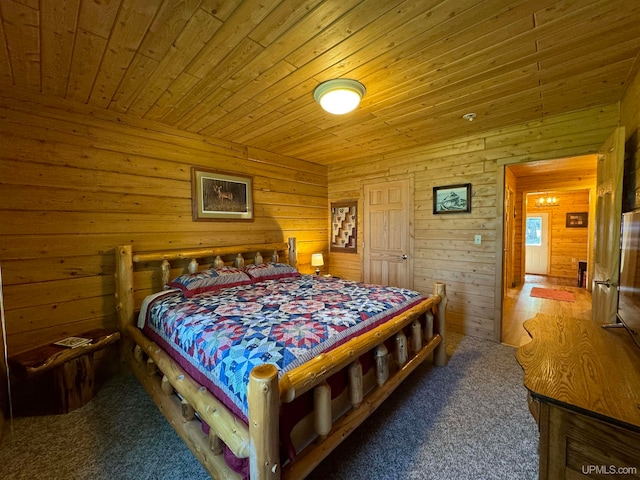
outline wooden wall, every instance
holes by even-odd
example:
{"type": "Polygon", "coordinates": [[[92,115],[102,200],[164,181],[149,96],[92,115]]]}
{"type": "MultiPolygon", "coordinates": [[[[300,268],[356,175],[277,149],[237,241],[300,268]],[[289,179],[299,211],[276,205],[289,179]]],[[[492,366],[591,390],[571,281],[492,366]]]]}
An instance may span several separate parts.
{"type": "MultiPolygon", "coordinates": [[[[304,265],[313,251],[327,251],[327,175],[324,167],[206,138],[91,108],[44,100],[14,92],[0,99],[1,242],[0,251],[4,280],[10,348],[13,352],[97,325],[114,326],[112,250],[116,244],[132,242],[139,249],[209,243],[227,244],[242,241],[276,241],[294,234],[300,239],[300,262],[304,265]],[[191,222],[189,167],[193,165],[255,175],[256,222],[240,223],[191,222]]],[[[409,174],[415,178],[415,286],[429,292],[433,279],[449,282],[452,328],[487,338],[496,338],[494,319],[497,209],[496,196],[499,165],[514,161],[528,161],[595,152],[617,123],[617,107],[595,108],[493,131],[349,165],[329,167],[328,200],[360,199],[364,181],[409,174]],[[470,181],[474,185],[473,212],[467,216],[435,217],[431,214],[431,187],[470,181]],[[472,240],[475,233],[483,234],[483,244],[475,247],[472,240]]],[[[637,75],[621,106],[621,117],[629,139],[637,138],[640,112],[640,81],[637,75]]],[[[354,280],[361,277],[361,247],[358,254],[331,254],[327,270],[354,280]]]]}
{"type": "Polygon", "coordinates": [[[640,65],[637,65],[636,74],[625,94],[621,103],[620,114],[620,125],[625,126],[626,144],[626,160],[629,165],[625,172],[630,182],[628,203],[629,202],[631,208],[640,208],[640,98],[640,65]]]}
{"type": "Polygon", "coordinates": [[[559,199],[559,206],[539,208],[534,205],[536,195],[529,195],[526,202],[527,215],[533,215],[541,213],[548,213],[549,222],[550,250],[549,276],[565,278],[577,278],[578,261],[588,261],[589,230],[587,225],[583,228],[566,228],[566,214],[573,212],[584,212],[589,213],[589,205],[590,190],[581,190],[579,191],[550,191],[549,194],[559,199]]]}
{"type": "MultiPolygon", "coordinates": [[[[504,164],[557,158],[595,153],[618,124],[618,107],[614,105],[606,108],[593,108],[491,131],[482,134],[434,144],[428,148],[421,148],[373,158],[355,164],[335,165],[329,167],[329,200],[336,201],[362,197],[362,185],[368,181],[412,175],[415,183],[414,206],[415,227],[414,284],[416,289],[429,293],[433,281],[446,281],[449,300],[448,321],[450,329],[485,338],[499,340],[500,332],[496,312],[497,279],[501,278],[501,253],[498,248],[497,237],[502,234],[502,198],[497,202],[504,180],[504,164]],[[432,187],[463,183],[473,184],[472,212],[467,214],[433,216],[432,211],[432,187]],[[482,234],[482,245],[474,245],[474,234],[482,234]]],[[[347,273],[341,269],[340,274],[353,278],[361,278],[361,247],[360,254],[352,257],[347,273]]],[[[339,256],[331,254],[331,265],[339,256]]]]}
{"type": "Polygon", "coordinates": [[[9,351],[13,353],[95,327],[115,328],[114,281],[114,247],[123,244],[133,244],[135,250],[282,241],[293,235],[298,239],[300,270],[310,271],[310,253],[328,251],[327,167],[197,135],[84,106],[39,99],[40,104],[26,99],[0,97],[0,261],[2,265],[9,351]],[[190,173],[191,165],[253,176],[255,220],[251,222],[192,222],[190,173]]]}

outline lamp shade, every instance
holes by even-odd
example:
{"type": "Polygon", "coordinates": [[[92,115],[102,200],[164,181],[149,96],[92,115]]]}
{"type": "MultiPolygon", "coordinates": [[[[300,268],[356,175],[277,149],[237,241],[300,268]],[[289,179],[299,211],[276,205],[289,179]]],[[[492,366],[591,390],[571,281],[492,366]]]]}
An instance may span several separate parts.
{"type": "Polygon", "coordinates": [[[313,253],[311,257],[311,265],[315,267],[322,266],[324,265],[323,257],[322,253],[313,253]]]}
{"type": "Polygon", "coordinates": [[[366,92],[366,88],[360,82],[350,79],[333,79],[322,83],[316,87],[314,94],[314,98],[321,106],[324,110],[330,113],[339,115],[347,113],[355,109],[366,92]]]}

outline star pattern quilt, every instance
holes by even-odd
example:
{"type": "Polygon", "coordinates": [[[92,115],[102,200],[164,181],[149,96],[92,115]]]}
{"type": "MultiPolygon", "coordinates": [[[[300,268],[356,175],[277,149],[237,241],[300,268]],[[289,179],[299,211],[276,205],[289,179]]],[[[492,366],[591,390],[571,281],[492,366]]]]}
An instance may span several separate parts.
{"type": "Polygon", "coordinates": [[[246,394],[250,371],[256,366],[265,363],[275,364],[281,375],[322,353],[328,351],[369,330],[424,300],[425,296],[418,292],[400,288],[371,285],[345,280],[308,275],[262,282],[228,288],[212,293],[204,293],[185,298],[180,291],[172,290],[151,296],[143,304],[139,324],[144,323],[143,331],[166,350],[194,379],[208,388],[234,412],[246,420],[248,411],[246,394]]]}

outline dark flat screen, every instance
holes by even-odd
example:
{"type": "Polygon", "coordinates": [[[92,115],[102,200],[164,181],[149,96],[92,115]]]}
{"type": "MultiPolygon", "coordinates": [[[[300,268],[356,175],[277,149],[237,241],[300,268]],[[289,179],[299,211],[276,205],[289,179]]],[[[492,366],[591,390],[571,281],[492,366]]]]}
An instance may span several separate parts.
{"type": "Polygon", "coordinates": [[[619,294],[618,317],[626,326],[635,331],[638,336],[640,336],[640,210],[624,213],[622,227],[621,258],[621,265],[619,285],[619,294]]]}

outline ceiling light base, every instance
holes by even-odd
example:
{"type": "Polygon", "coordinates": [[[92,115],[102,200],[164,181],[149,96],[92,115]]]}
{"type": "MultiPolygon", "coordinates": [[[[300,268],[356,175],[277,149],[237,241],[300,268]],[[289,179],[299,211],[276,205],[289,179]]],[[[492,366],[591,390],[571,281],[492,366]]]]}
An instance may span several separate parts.
{"type": "Polygon", "coordinates": [[[344,114],[354,110],[358,105],[366,92],[365,86],[356,80],[340,78],[326,81],[317,86],[314,92],[314,99],[327,112],[338,115],[344,114]]]}

